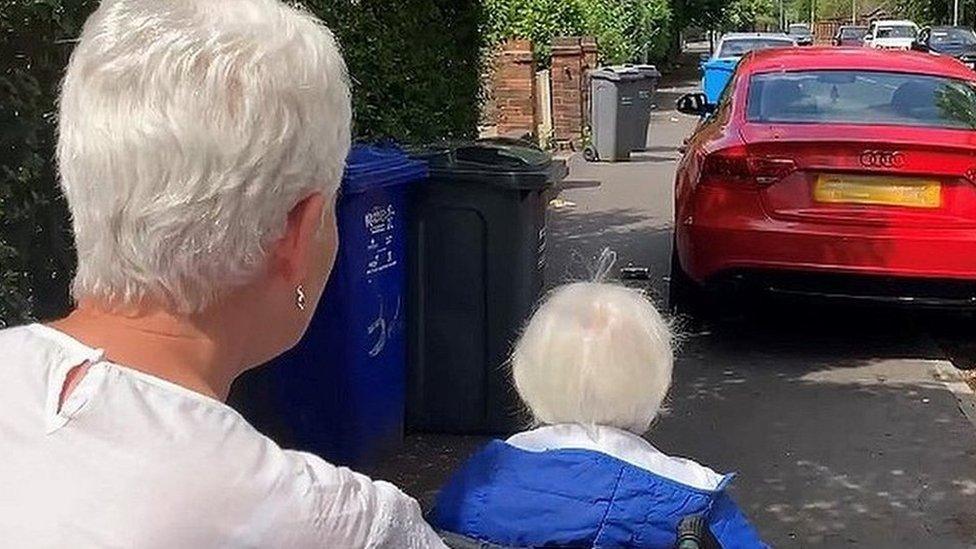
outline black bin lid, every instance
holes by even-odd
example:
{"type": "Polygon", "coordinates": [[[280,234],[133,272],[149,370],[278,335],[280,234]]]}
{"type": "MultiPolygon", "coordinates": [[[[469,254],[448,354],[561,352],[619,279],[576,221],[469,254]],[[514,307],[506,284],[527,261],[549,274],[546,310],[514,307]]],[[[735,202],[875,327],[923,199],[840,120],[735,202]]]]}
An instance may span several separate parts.
{"type": "Polygon", "coordinates": [[[520,190],[536,190],[543,189],[564,178],[567,173],[565,162],[553,159],[549,153],[526,141],[508,138],[486,138],[473,141],[434,146],[411,152],[412,156],[429,163],[431,178],[479,183],[520,190]]]}

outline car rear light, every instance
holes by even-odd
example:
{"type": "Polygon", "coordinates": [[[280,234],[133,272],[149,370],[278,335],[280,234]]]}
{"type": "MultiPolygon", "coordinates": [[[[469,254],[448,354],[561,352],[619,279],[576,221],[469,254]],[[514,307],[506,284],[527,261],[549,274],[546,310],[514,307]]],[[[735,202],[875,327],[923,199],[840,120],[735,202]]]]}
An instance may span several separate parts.
{"type": "Polygon", "coordinates": [[[796,162],[791,158],[752,153],[751,155],[746,147],[741,146],[716,151],[707,155],[704,160],[700,179],[704,183],[734,185],[752,185],[767,186],[776,182],[796,171],[796,162]]]}

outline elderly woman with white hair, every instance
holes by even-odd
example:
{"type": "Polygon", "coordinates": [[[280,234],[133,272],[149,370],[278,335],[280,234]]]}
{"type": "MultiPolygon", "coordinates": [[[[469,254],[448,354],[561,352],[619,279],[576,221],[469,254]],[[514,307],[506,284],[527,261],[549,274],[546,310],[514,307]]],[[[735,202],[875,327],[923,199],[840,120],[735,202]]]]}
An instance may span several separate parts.
{"type": "Polygon", "coordinates": [[[469,460],[441,490],[430,522],[471,547],[484,547],[485,543],[506,547],[601,547],[674,548],[680,520],[698,516],[722,548],[765,547],[725,490],[731,478],[688,459],[665,456],[642,437],[661,408],[671,382],[672,362],[670,329],[652,304],[638,291],[621,286],[598,283],[575,283],[556,289],[532,317],[512,356],[512,372],[516,389],[540,427],[489,444],[469,460]]]}
{"type": "Polygon", "coordinates": [[[292,347],[305,332],[333,263],[337,244],[332,203],[350,144],[351,105],[345,66],[331,32],[312,16],[275,0],[105,0],[85,25],[68,65],[61,94],[57,157],[63,191],[71,211],[78,257],[73,293],[78,307],[64,320],[0,331],[0,544],[4,547],[128,547],[193,548],[216,547],[444,547],[423,519],[418,504],[395,487],[331,465],[313,455],[284,450],[256,431],[223,402],[235,377],[292,347]]]}

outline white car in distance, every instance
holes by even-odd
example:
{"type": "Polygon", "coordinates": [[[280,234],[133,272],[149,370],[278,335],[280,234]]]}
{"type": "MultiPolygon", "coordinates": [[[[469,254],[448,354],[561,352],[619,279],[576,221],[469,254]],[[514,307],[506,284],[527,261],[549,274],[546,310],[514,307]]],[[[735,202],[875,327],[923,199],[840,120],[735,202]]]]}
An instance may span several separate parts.
{"type": "Polygon", "coordinates": [[[885,49],[906,50],[911,48],[919,32],[919,28],[914,22],[905,20],[880,20],[872,23],[864,39],[864,46],[879,49],[885,49]]]}

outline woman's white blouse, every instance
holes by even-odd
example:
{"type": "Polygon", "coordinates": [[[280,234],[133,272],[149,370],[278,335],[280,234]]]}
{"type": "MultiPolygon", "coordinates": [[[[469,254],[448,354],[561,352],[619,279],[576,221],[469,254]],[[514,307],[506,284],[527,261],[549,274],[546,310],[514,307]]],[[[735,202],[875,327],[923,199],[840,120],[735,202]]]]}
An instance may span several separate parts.
{"type": "Polygon", "coordinates": [[[284,450],[252,428],[239,414],[225,404],[166,381],[108,362],[100,351],[85,346],[59,331],[38,324],[0,331],[0,547],[22,548],[45,547],[192,548],[231,547],[293,548],[343,548],[366,547],[415,548],[444,547],[422,518],[419,505],[392,485],[329,464],[311,454],[284,450]],[[59,395],[69,369],[87,362],[91,368],[58,410],[59,395]]]}

